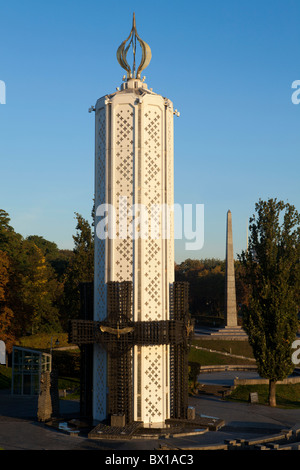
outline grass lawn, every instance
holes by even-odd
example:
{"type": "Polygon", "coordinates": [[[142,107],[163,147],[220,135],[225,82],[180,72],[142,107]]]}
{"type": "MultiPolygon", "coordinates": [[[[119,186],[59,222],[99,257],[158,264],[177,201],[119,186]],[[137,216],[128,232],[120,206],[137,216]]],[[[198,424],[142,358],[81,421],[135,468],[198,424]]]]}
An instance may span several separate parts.
{"type": "Polygon", "coordinates": [[[36,349],[44,351],[49,352],[51,345],[51,336],[52,338],[52,345],[54,350],[58,346],[54,345],[58,338],[59,342],[58,347],[66,347],[71,345],[68,342],[68,333],[44,334],[39,334],[35,335],[25,336],[20,339],[16,345],[21,347],[28,348],[36,349]]]}
{"type": "MultiPolygon", "coordinates": [[[[253,358],[252,349],[247,341],[205,340],[194,340],[192,344],[205,348],[247,357],[248,358],[253,358]]],[[[189,354],[189,362],[197,362],[203,365],[235,365],[248,364],[253,365],[255,362],[243,359],[227,356],[213,352],[196,349],[192,347],[189,354]]],[[[281,408],[300,408],[300,384],[288,384],[286,385],[276,385],[276,396],[277,406],[281,408]]],[[[259,404],[268,405],[268,385],[243,385],[237,387],[226,399],[248,403],[249,393],[256,392],[258,393],[259,404]]]]}
{"type": "Polygon", "coordinates": [[[68,392],[66,396],[67,397],[61,397],[61,399],[68,399],[66,400],[79,399],[80,397],[80,382],[79,378],[73,378],[75,379],[61,377],[59,378],[58,379],[58,386],[59,390],[65,390],[68,392]]]}
{"type": "Polygon", "coordinates": [[[253,358],[252,348],[247,341],[225,340],[193,339],[192,344],[203,347],[205,348],[233,354],[253,358]]]}
{"type": "Polygon", "coordinates": [[[217,353],[194,348],[193,345],[221,352],[222,353],[228,353],[241,356],[248,358],[253,359],[252,349],[247,341],[209,340],[194,340],[189,354],[189,361],[193,362],[197,362],[203,365],[228,365],[233,364],[237,365],[246,364],[252,365],[255,364],[253,361],[241,358],[232,357],[217,353]]]}
{"type": "MultiPolygon", "coordinates": [[[[300,407],[300,384],[286,384],[282,385],[280,384],[276,386],[276,402],[278,407],[283,408],[287,408],[291,409],[300,407]]],[[[268,405],[268,385],[244,385],[240,386],[237,386],[235,390],[227,397],[227,400],[234,401],[244,402],[248,402],[249,393],[257,392],[258,396],[259,404],[268,405]]]]}
{"type": "Polygon", "coordinates": [[[247,364],[252,365],[256,364],[252,361],[228,356],[212,352],[200,350],[199,349],[191,348],[189,355],[189,362],[197,362],[203,366],[207,365],[211,366],[212,365],[242,365],[247,364]]]}

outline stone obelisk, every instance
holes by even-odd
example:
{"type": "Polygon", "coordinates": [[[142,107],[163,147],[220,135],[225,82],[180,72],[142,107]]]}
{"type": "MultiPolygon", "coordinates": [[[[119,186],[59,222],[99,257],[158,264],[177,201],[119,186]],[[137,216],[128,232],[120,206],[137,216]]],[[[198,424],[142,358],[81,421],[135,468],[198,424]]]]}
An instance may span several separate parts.
{"type": "Polygon", "coordinates": [[[238,325],[237,316],[236,292],[233,247],[232,222],[232,215],[230,210],[228,210],[227,215],[226,245],[226,258],[225,281],[225,297],[224,326],[219,328],[202,329],[202,332],[206,335],[217,338],[226,339],[247,340],[247,336],[242,327],[238,325]]]}
{"type": "Polygon", "coordinates": [[[230,327],[237,327],[237,318],[236,297],[235,276],[234,263],[233,246],[232,223],[232,215],[230,210],[228,210],[227,215],[227,223],[226,246],[226,266],[225,289],[225,326],[230,327]]]}

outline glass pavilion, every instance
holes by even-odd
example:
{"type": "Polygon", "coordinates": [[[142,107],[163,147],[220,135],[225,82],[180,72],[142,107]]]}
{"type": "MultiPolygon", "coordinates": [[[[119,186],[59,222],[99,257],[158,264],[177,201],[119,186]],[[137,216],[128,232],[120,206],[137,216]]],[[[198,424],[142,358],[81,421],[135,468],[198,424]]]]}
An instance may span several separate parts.
{"type": "Polygon", "coordinates": [[[13,346],[12,363],[12,394],[27,395],[38,395],[40,390],[40,377],[42,372],[51,371],[51,354],[36,350],[13,346]]]}

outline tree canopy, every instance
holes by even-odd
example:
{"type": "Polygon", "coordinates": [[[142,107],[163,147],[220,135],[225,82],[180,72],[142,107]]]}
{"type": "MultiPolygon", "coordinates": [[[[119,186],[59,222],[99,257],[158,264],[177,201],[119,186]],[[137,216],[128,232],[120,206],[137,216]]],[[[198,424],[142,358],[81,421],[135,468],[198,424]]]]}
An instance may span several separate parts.
{"type": "Polygon", "coordinates": [[[243,266],[244,279],[249,287],[249,303],[244,306],[243,313],[244,327],[248,335],[258,367],[258,371],[261,376],[269,379],[270,383],[269,401],[271,406],[276,406],[275,386],[277,381],[286,378],[293,370],[291,346],[295,339],[298,326],[298,322],[300,267],[300,216],[293,205],[274,199],[270,199],[266,201],[260,200],[255,206],[256,213],[251,217],[249,223],[249,234],[248,251],[243,251],[239,258],[243,266]]]}

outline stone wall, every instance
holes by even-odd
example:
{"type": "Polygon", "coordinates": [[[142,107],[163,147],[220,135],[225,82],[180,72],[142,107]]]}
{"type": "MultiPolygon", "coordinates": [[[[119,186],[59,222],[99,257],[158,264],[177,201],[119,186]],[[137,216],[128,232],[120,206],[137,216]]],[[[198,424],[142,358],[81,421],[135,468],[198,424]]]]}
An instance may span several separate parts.
{"type": "MultiPolygon", "coordinates": [[[[234,379],[234,386],[243,385],[262,385],[269,384],[269,380],[267,379],[260,378],[254,379],[242,379],[236,378],[238,379],[234,379]]],[[[282,384],[293,384],[300,383],[300,377],[290,377],[280,381],[279,381],[275,383],[279,385],[282,384]]]]}

